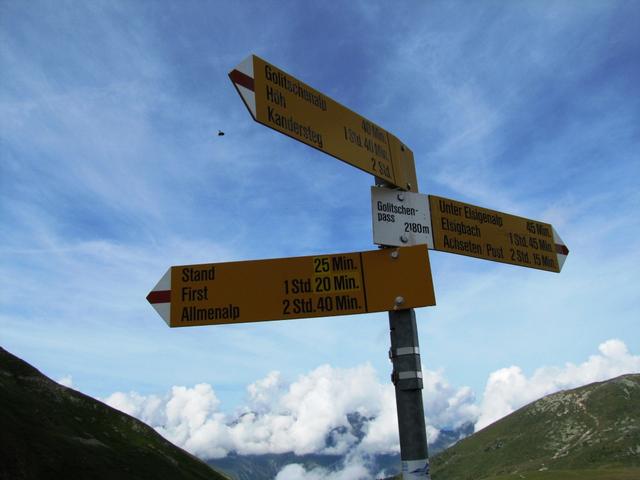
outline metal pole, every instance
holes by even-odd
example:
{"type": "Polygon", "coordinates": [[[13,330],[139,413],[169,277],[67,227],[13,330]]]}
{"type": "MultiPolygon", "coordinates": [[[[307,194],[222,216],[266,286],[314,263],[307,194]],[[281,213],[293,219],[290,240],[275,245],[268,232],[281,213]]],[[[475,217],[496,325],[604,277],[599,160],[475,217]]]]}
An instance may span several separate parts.
{"type": "Polygon", "coordinates": [[[403,480],[430,480],[428,452],[422,395],[423,385],[417,329],[414,309],[389,311],[389,317],[391,344],[389,355],[393,364],[392,380],[395,386],[396,402],[398,419],[403,480]]]}

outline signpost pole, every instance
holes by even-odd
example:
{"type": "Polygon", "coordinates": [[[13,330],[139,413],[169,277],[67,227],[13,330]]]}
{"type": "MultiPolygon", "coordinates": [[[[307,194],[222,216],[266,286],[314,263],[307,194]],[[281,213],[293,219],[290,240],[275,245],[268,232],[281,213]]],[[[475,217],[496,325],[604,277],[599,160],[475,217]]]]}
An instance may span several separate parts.
{"type": "Polygon", "coordinates": [[[427,441],[422,394],[423,386],[419,346],[415,313],[413,309],[389,311],[389,317],[391,344],[389,355],[393,364],[392,380],[395,386],[395,390],[398,420],[403,480],[430,479],[427,441]]]}

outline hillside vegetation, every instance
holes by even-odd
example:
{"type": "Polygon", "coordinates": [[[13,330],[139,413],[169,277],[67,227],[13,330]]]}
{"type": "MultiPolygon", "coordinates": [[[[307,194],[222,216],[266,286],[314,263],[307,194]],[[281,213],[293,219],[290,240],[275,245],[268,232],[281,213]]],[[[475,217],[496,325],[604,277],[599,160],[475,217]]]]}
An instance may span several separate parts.
{"type": "Polygon", "coordinates": [[[74,479],[108,480],[119,479],[223,480],[227,478],[193,456],[167,441],[147,425],[90,397],[56,383],[25,362],[0,347],[0,478],[13,480],[74,479]]]}
{"type": "Polygon", "coordinates": [[[547,396],[526,406],[458,443],[432,459],[433,480],[478,480],[482,479],[501,480],[526,478],[532,480],[623,480],[640,479],[640,374],[624,376],[547,396]]]}

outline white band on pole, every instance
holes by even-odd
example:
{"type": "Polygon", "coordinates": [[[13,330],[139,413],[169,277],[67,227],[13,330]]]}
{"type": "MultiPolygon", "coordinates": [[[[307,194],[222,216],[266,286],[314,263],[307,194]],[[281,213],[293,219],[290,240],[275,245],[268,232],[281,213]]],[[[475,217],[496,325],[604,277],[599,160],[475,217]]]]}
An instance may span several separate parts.
{"type": "Polygon", "coordinates": [[[402,347],[395,349],[395,355],[397,356],[414,354],[419,355],[420,351],[419,347],[402,347]]]}
{"type": "Polygon", "coordinates": [[[421,371],[403,371],[397,373],[397,378],[400,380],[413,379],[417,378],[421,379],[423,378],[422,373],[421,371]]]}

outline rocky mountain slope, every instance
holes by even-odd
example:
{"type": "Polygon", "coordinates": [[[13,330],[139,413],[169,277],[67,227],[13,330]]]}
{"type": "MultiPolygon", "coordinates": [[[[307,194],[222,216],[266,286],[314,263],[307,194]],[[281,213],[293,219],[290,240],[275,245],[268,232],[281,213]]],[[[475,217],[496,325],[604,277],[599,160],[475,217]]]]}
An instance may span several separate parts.
{"type": "Polygon", "coordinates": [[[167,441],[147,425],[92,398],[56,383],[22,360],[0,348],[0,478],[16,480],[89,479],[93,480],[130,479],[223,480],[227,477],[215,471],[198,459],[167,441]]]}

